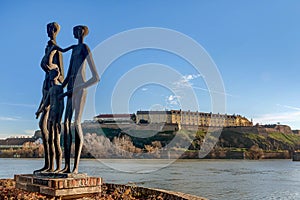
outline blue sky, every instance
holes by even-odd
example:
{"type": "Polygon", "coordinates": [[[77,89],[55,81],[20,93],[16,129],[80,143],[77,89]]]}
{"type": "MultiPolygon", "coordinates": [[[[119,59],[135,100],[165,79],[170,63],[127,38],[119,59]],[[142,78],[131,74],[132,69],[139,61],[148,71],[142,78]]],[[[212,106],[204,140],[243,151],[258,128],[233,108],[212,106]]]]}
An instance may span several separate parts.
{"type": "MultiPolygon", "coordinates": [[[[13,135],[31,135],[34,130],[38,129],[38,123],[34,115],[41,97],[41,88],[44,75],[39,65],[48,39],[46,33],[46,24],[56,20],[61,26],[61,30],[57,38],[57,43],[62,47],[77,43],[72,34],[72,29],[75,25],[82,24],[89,26],[90,32],[85,41],[92,50],[105,40],[113,35],[130,29],[146,27],[159,27],[171,29],[182,33],[192,38],[204,47],[217,66],[223,80],[226,93],[226,112],[230,114],[241,114],[260,123],[278,123],[287,124],[296,129],[300,129],[300,77],[300,28],[299,24],[300,14],[300,1],[294,1],[196,1],[64,1],[4,1],[0,3],[0,20],[2,28],[0,40],[2,47],[0,51],[1,62],[0,97],[0,139],[13,135]]],[[[122,76],[137,66],[147,63],[158,63],[170,66],[182,74],[182,78],[177,83],[188,82],[194,89],[198,99],[200,111],[210,112],[211,108],[209,92],[198,88],[206,88],[205,83],[198,72],[186,61],[170,53],[162,51],[149,49],[130,53],[122,56],[114,62],[109,67],[101,76],[101,82],[96,86],[95,105],[95,113],[111,113],[111,101],[112,91],[122,76]]],[[[178,97],[169,89],[156,84],[149,84],[140,87],[134,92],[128,102],[130,113],[140,109],[178,109],[178,97]]],[[[64,53],[64,66],[66,71],[69,63],[70,53],[64,53]]],[[[164,74],[156,75],[163,78],[164,74]]]]}

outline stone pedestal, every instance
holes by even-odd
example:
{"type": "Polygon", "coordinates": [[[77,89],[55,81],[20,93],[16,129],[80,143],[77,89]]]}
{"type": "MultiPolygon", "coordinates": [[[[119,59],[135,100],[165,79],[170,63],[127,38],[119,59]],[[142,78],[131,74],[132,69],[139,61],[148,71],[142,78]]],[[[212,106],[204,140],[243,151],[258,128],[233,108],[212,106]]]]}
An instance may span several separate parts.
{"type": "Polygon", "coordinates": [[[15,175],[14,178],[16,182],[16,188],[22,189],[31,192],[38,192],[42,194],[47,195],[54,197],[70,197],[75,196],[73,197],[83,196],[87,194],[96,193],[101,193],[102,178],[98,177],[90,177],[85,174],[70,174],[48,173],[41,173],[39,174],[27,174],[15,175]]]}

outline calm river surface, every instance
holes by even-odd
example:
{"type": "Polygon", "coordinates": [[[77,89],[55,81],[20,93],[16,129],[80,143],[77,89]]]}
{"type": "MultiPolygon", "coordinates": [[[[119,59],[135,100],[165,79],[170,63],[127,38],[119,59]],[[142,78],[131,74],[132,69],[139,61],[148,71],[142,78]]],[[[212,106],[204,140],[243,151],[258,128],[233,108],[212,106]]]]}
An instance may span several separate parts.
{"type": "MultiPolygon", "coordinates": [[[[80,171],[86,173],[91,176],[99,176],[103,177],[105,182],[120,183],[132,183],[140,186],[164,189],[183,192],[201,196],[211,199],[226,199],[230,200],[251,199],[300,199],[300,162],[293,162],[290,160],[268,160],[258,161],[236,160],[179,160],[167,165],[165,160],[102,160],[104,161],[82,159],[80,165],[80,171]]],[[[41,167],[43,163],[43,159],[4,159],[0,158],[0,178],[13,178],[13,174],[32,173],[33,169],[41,167]]]]}

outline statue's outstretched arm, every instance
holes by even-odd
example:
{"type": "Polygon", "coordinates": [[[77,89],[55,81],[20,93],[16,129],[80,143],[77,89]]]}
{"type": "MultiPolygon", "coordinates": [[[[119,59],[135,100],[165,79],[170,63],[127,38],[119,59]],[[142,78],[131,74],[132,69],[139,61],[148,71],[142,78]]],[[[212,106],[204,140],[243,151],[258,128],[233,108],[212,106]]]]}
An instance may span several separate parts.
{"type": "Polygon", "coordinates": [[[61,52],[66,52],[74,48],[76,45],[72,45],[64,49],[63,49],[56,45],[55,47],[54,45],[54,50],[57,50],[61,52]]]}

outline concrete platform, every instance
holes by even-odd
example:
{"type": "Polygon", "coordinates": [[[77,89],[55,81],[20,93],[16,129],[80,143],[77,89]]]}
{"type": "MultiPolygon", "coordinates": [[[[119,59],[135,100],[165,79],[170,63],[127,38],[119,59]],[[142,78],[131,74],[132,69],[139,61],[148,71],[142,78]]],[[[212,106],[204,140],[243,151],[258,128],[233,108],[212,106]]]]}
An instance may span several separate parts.
{"type": "Polygon", "coordinates": [[[14,179],[16,182],[16,188],[31,192],[38,192],[42,194],[47,195],[54,197],[61,197],[84,196],[84,194],[99,193],[101,192],[102,178],[98,177],[90,177],[85,174],[56,174],[52,173],[47,176],[46,174],[40,175],[42,174],[28,174],[14,175],[14,179]]]}

